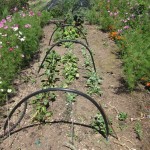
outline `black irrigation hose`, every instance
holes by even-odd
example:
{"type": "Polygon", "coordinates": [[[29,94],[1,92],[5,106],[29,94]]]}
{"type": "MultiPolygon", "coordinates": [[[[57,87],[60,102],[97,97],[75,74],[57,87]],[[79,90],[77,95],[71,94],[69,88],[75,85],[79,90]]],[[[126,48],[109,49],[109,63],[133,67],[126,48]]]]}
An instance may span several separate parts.
{"type": "Polygon", "coordinates": [[[96,69],[94,59],[91,51],[88,46],[83,43],[83,42],[75,40],[63,40],[59,41],[51,46],[51,48],[47,51],[45,56],[39,68],[38,73],[39,73],[42,67],[44,62],[48,55],[54,47],[61,44],[66,42],[70,42],[80,44],[84,46],[89,52],[91,57],[94,69],[95,73],[96,71],[96,69]]]}
{"type": "Polygon", "coordinates": [[[89,45],[89,44],[85,35],[82,31],[81,29],[74,25],[70,24],[60,24],[53,32],[51,36],[49,42],[49,46],[52,40],[52,38],[55,32],[60,28],[64,28],[70,26],[75,27],[83,36],[88,47],[89,45]]]}
{"type": "MultiPolygon", "coordinates": [[[[25,104],[22,114],[20,116],[17,122],[16,123],[18,125],[23,118],[26,112],[27,109],[27,101],[24,102],[25,104]]],[[[5,121],[4,128],[5,128],[4,133],[3,135],[0,135],[0,138],[3,138],[5,135],[8,135],[10,133],[10,131],[5,131],[6,130],[6,127],[5,126],[6,126],[6,121],[8,126],[8,119],[5,121]]],[[[21,106],[21,105],[17,107],[16,107],[15,111],[17,108],[21,106]]],[[[10,114],[6,117],[9,118],[10,114]]],[[[12,111],[10,113],[11,113],[12,111]]],[[[12,115],[11,115],[12,116],[12,115]]],[[[9,119],[10,120],[10,119],[9,119]]]]}
{"type": "MultiPolygon", "coordinates": [[[[8,122],[11,118],[17,108],[21,106],[21,104],[25,103],[26,104],[25,102],[27,102],[27,100],[34,96],[38,95],[36,94],[45,93],[51,91],[61,91],[73,93],[77,94],[85,98],[91,102],[91,103],[95,105],[95,106],[99,111],[101,113],[105,123],[106,129],[106,139],[108,139],[109,131],[108,122],[107,117],[102,107],[92,98],[88,95],[84,93],[73,89],[59,88],[49,88],[47,89],[43,89],[35,92],[27,96],[20,101],[12,110],[8,116],[7,120],[5,121],[4,128],[3,127],[4,131],[5,131],[8,125],[8,122]]],[[[3,133],[5,134],[0,137],[3,137],[9,134],[19,123],[20,123],[23,118],[25,114],[25,111],[18,120],[17,123],[14,124],[9,130],[9,131],[3,133]]]]}

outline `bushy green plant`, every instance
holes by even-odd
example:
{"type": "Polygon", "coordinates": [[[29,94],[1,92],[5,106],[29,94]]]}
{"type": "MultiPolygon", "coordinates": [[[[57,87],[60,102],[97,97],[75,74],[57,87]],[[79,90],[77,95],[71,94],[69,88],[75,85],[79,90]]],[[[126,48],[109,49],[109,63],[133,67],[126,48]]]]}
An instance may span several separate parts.
{"type": "Polygon", "coordinates": [[[78,67],[77,65],[78,59],[72,52],[69,52],[63,56],[61,60],[64,65],[64,68],[63,73],[65,80],[66,78],[66,83],[68,84],[74,81],[76,79],[74,78],[79,78],[78,67]]]}
{"type": "Polygon", "coordinates": [[[6,15],[11,14],[15,12],[24,8],[28,8],[29,6],[28,1],[30,0],[0,0],[0,5],[1,3],[0,8],[0,19],[2,17],[6,17],[6,15]],[[5,13],[7,10],[8,13],[7,14],[5,13]]]}
{"type": "Polygon", "coordinates": [[[118,115],[118,120],[123,121],[125,121],[126,120],[128,116],[127,113],[123,112],[120,112],[118,115]]]}
{"type": "Polygon", "coordinates": [[[48,110],[49,106],[50,106],[49,101],[50,98],[48,94],[48,97],[46,97],[46,94],[38,94],[40,95],[36,96],[36,99],[32,100],[32,104],[34,108],[34,114],[32,118],[32,121],[35,121],[44,122],[52,116],[52,112],[48,110]]]}
{"type": "MultiPolygon", "coordinates": [[[[5,98],[6,93],[7,95],[7,90],[12,84],[12,82],[15,78],[17,74],[23,66],[27,65],[30,60],[32,60],[32,58],[35,53],[38,49],[39,44],[39,40],[42,35],[41,23],[41,19],[43,16],[43,14],[30,10],[28,11],[23,11],[15,12],[13,16],[9,15],[4,19],[0,20],[0,67],[1,71],[0,72],[0,76],[3,82],[0,86],[0,90],[4,92],[0,92],[0,101],[3,101],[5,98]]],[[[45,22],[47,21],[45,18],[45,22]]]]}
{"type": "Polygon", "coordinates": [[[140,81],[142,77],[146,77],[146,78],[150,79],[150,70],[149,72],[150,65],[150,61],[149,63],[150,57],[149,49],[150,47],[150,36],[149,31],[150,17],[150,11],[149,7],[150,3],[148,0],[123,1],[116,0],[112,1],[100,0],[92,0],[92,9],[88,11],[87,15],[88,13],[87,20],[88,19],[90,23],[92,23],[100,25],[100,28],[106,31],[109,31],[111,39],[115,40],[116,44],[118,44],[120,51],[121,57],[123,61],[123,68],[125,76],[125,79],[130,90],[133,90],[140,81]],[[92,17],[90,19],[88,16],[98,13],[97,14],[98,18],[97,17],[98,22],[94,21],[91,21],[92,17]]]}
{"type": "Polygon", "coordinates": [[[143,133],[142,126],[140,122],[136,122],[134,129],[138,139],[141,140],[142,138],[143,133]]]}

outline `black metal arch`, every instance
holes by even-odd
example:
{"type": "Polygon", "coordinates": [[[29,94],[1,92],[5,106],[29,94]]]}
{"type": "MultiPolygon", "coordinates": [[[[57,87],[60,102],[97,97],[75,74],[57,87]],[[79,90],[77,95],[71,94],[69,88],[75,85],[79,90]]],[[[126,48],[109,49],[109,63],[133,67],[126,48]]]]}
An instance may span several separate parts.
{"type": "Polygon", "coordinates": [[[6,131],[7,125],[8,127],[8,122],[11,118],[17,108],[21,106],[21,104],[26,103],[27,103],[28,100],[32,97],[38,95],[36,94],[44,93],[52,91],[62,91],[67,92],[74,93],[83,97],[87,99],[85,100],[89,100],[99,111],[101,113],[105,123],[106,129],[106,139],[108,139],[109,132],[108,121],[105,113],[102,107],[92,98],[88,95],[80,91],[74,90],[74,89],[58,88],[46,88],[48,89],[43,89],[30,94],[31,95],[29,95],[24,98],[17,104],[16,105],[11,111],[8,116],[6,122],[5,120],[4,128],[3,128],[5,132],[4,133],[3,137],[7,135],[9,134],[7,133],[11,133],[12,130],[16,128],[16,126],[20,123],[23,118],[25,114],[25,111],[18,120],[17,123],[14,124],[9,130],[10,131],[6,131]]]}
{"type": "Polygon", "coordinates": [[[39,73],[46,58],[53,48],[56,46],[66,42],[70,42],[80,44],[84,46],[89,52],[91,57],[94,69],[95,73],[96,71],[96,69],[94,59],[91,51],[88,46],[81,42],[82,41],[72,40],[63,40],[59,41],[51,46],[51,48],[47,51],[45,56],[39,68],[38,73],[39,73]]]}
{"type": "MultiPolygon", "coordinates": [[[[89,44],[85,35],[82,31],[81,29],[74,25],[70,24],[61,24],[60,22],[59,26],[57,23],[58,26],[53,32],[51,35],[49,42],[49,46],[51,44],[52,38],[57,30],[60,28],[64,29],[65,27],[70,26],[75,27],[83,36],[88,47],[89,45],[89,44]]],[[[56,24],[55,22],[54,24],[56,24]]]]}

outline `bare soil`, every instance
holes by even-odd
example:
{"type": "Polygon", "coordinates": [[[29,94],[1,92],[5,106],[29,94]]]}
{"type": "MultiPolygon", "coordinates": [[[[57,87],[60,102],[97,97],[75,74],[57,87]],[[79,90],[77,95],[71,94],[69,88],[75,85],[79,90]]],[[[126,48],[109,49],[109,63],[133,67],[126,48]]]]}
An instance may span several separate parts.
{"type": "MultiPolygon", "coordinates": [[[[72,141],[72,120],[81,124],[85,124],[90,125],[98,111],[92,104],[82,97],[78,95],[76,102],[71,106],[66,105],[65,96],[64,92],[56,92],[57,96],[57,100],[51,104],[51,110],[53,111],[53,115],[49,122],[56,121],[53,123],[40,124],[31,122],[32,114],[32,106],[28,103],[29,105],[25,116],[18,127],[14,130],[20,129],[1,142],[0,150],[65,150],[69,149],[78,150],[148,150],[150,145],[150,93],[143,88],[140,84],[135,91],[129,92],[125,84],[122,67],[122,63],[117,54],[118,49],[114,42],[110,40],[107,33],[104,33],[98,30],[96,26],[86,25],[87,33],[87,37],[90,47],[93,51],[97,72],[102,77],[103,81],[101,86],[103,94],[100,96],[93,96],[97,103],[101,104],[110,120],[112,121],[112,125],[117,135],[118,139],[110,135],[108,141],[100,134],[96,132],[88,126],[80,125],[74,123],[74,147],[71,143],[72,141]],[[134,129],[135,125],[138,121],[142,126],[142,131],[143,131],[141,140],[138,139],[134,129]],[[129,115],[125,122],[118,121],[118,114],[121,112],[125,112],[129,115]],[[63,123],[63,121],[67,121],[71,123],[63,123]],[[72,111],[70,111],[70,107],[73,107],[72,111]]],[[[1,109],[3,111],[8,109],[11,110],[21,99],[35,91],[41,89],[41,76],[37,72],[40,64],[46,53],[48,46],[50,36],[54,29],[54,25],[48,25],[43,29],[44,33],[43,39],[41,41],[38,57],[36,57],[29,67],[23,70],[14,83],[17,88],[16,96],[12,97],[9,104],[1,109]]],[[[86,80],[83,76],[85,75],[85,69],[83,66],[84,63],[80,45],[75,45],[73,51],[79,59],[79,63],[78,64],[80,77],[69,87],[83,92],[86,92],[86,80]]],[[[66,49],[61,46],[54,48],[60,55],[66,54],[66,49]]],[[[21,106],[14,115],[12,120],[16,120],[20,114],[24,106],[21,106]]],[[[8,112],[6,112],[0,120],[1,126],[2,127],[8,112]]],[[[64,79],[60,77],[60,81],[64,79]]]]}

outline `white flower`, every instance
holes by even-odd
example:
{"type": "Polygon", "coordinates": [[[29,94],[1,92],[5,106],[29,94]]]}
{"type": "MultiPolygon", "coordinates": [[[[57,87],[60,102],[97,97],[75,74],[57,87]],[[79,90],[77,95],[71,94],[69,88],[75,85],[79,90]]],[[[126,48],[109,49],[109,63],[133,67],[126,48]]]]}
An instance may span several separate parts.
{"type": "Polygon", "coordinates": [[[2,84],[2,81],[0,81],[0,84],[2,84]]]}
{"type": "Polygon", "coordinates": [[[5,89],[0,89],[1,92],[5,91],[3,90],[5,89]]]}
{"type": "Polygon", "coordinates": [[[8,35],[6,34],[2,34],[3,37],[6,37],[8,35]]]}
{"type": "Polygon", "coordinates": [[[2,44],[1,40],[0,42],[0,46],[2,44]]]}
{"type": "Polygon", "coordinates": [[[24,37],[19,40],[21,41],[25,41],[25,38],[27,37],[24,37]]]}
{"type": "Polygon", "coordinates": [[[19,31],[19,34],[22,35],[22,33],[23,32],[19,31]]]}
{"type": "Polygon", "coordinates": [[[7,92],[10,93],[12,92],[12,89],[8,89],[7,92]]]}
{"type": "Polygon", "coordinates": [[[18,30],[18,27],[13,27],[13,30],[16,31],[18,30]]]}

